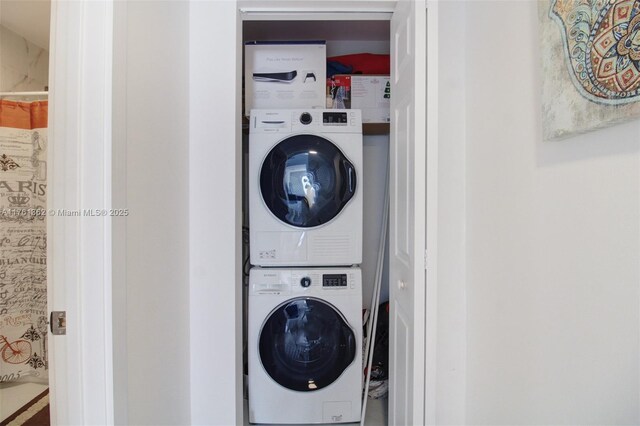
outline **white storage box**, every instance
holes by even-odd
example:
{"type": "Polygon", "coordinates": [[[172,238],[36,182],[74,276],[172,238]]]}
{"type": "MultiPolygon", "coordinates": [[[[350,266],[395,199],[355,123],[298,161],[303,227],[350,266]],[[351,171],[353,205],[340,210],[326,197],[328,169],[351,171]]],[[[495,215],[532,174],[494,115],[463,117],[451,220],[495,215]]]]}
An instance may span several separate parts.
{"type": "Polygon", "coordinates": [[[305,41],[263,42],[253,41],[245,43],[245,115],[250,115],[251,109],[302,108],[325,108],[326,54],[326,45],[324,41],[305,41]]]}

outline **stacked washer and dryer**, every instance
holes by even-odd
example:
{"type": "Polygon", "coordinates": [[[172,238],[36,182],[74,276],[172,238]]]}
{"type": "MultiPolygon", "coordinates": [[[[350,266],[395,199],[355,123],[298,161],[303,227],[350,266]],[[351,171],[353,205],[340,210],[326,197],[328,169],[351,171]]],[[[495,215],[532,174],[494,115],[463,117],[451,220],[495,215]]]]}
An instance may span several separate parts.
{"type": "Polygon", "coordinates": [[[362,123],[360,110],[314,110],[253,110],[250,116],[249,165],[250,255],[252,267],[250,272],[248,304],[248,381],[250,422],[271,424],[360,422],[362,383],[362,287],[360,265],[362,259],[362,123]]]}

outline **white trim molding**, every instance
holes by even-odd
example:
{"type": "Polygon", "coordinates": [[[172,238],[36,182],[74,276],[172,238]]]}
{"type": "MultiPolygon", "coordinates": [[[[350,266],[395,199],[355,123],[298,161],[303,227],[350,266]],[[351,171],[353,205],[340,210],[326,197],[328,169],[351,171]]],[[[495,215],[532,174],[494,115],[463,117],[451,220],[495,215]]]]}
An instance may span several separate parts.
{"type": "Polygon", "coordinates": [[[111,311],[111,216],[101,214],[111,208],[111,156],[113,1],[107,0],[98,2],[85,0],[71,2],[54,0],[52,4],[49,131],[48,208],[58,214],[49,214],[47,221],[49,241],[48,252],[48,309],[67,312],[67,336],[49,336],[50,352],[50,374],[51,424],[113,424],[112,316],[111,311]],[[78,216],[62,215],[61,211],[80,212],[78,216]],[[90,209],[98,214],[93,217],[85,213],[90,209]]]}
{"type": "Polygon", "coordinates": [[[437,418],[438,404],[438,391],[437,387],[438,375],[438,274],[438,174],[438,145],[439,139],[438,112],[438,1],[427,0],[426,21],[426,62],[425,66],[426,76],[426,147],[425,151],[426,179],[425,215],[426,225],[425,246],[428,258],[426,274],[425,309],[425,386],[424,392],[425,424],[430,425],[438,424],[437,418]]]}
{"type": "Polygon", "coordinates": [[[241,93],[242,45],[240,15],[235,1],[207,2],[191,2],[189,13],[190,49],[189,64],[189,237],[190,323],[190,360],[191,424],[230,425],[243,423],[242,326],[242,239],[241,235],[242,217],[241,195],[242,191],[241,93]],[[208,190],[203,197],[203,186],[215,185],[215,191],[208,190]],[[221,57],[225,65],[221,67],[221,57]]]}

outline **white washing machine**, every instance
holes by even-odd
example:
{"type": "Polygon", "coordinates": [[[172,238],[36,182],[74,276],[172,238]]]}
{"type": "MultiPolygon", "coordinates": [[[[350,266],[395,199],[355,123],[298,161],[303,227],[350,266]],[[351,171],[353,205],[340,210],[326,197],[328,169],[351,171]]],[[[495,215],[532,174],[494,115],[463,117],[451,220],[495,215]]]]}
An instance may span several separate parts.
{"type": "Polygon", "coordinates": [[[339,423],[360,421],[362,388],[362,304],[361,271],[357,268],[270,269],[254,268],[250,271],[248,334],[248,371],[249,419],[251,423],[282,424],[309,423],[339,423]]]}
{"type": "Polygon", "coordinates": [[[360,264],[362,260],[362,172],[363,168],[361,111],[357,110],[312,110],[252,110],[250,118],[249,167],[250,253],[251,264],[261,266],[319,266],[360,264]]]}

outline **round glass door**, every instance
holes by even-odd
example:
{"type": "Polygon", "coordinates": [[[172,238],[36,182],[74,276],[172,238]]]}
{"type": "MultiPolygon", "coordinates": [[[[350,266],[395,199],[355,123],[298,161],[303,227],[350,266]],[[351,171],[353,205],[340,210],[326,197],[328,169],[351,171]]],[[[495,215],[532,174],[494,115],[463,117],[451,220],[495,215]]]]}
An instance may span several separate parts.
{"type": "Polygon", "coordinates": [[[356,173],[353,165],[335,145],[326,139],[313,135],[294,135],[280,142],[267,155],[262,165],[260,173],[260,188],[263,199],[269,210],[280,220],[292,226],[306,228],[316,227],[324,224],[336,217],[354,195],[356,188],[356,173]]]}
{"type": "Polygon", "coordinates": [[[291,390],[306,392],[321,389],[333,383],[355,359],[357,345],[355,335],[341,314],[327,302],[313,298],[297,298],[288,301],[277,307],[268,317],[260,333],[259,342],[259,353],[262,364],[267,373],[279,384],[291,390]]]}

